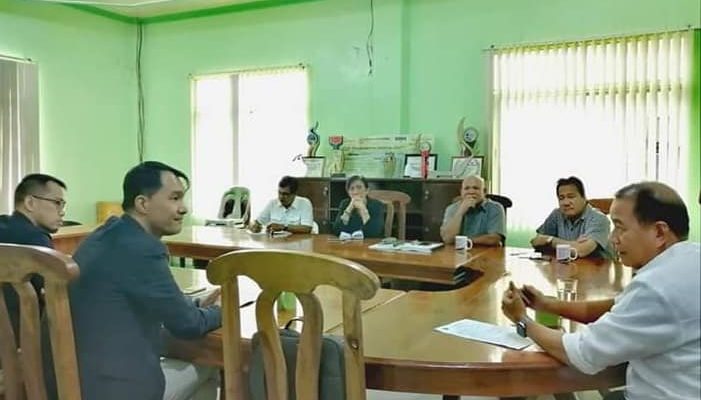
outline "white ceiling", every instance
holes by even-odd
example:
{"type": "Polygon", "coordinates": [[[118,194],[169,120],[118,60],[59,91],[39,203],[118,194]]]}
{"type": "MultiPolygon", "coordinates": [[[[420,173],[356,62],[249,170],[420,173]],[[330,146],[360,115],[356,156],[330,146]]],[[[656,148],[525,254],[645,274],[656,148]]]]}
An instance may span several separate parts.
{"type": "Polygon", "coordinates": [[[43,1],[60,3],[84,5],[99,8],[110,12],[128,17],[139,18],[147,18],[184,12],[234,5],[257,2],[262,0],[43,0],[43,1]]]}

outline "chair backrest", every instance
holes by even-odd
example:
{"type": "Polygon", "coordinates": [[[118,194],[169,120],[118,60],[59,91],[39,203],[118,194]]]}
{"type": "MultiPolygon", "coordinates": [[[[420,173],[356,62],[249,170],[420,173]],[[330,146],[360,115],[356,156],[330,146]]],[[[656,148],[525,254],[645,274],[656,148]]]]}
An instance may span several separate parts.
{"type": "Polygon", "coordinates": [[[589,199],[588,201],[591,206],[598,209],[602,212],[607,215],[610,213],[610,209],[613,199],[614,198],[596,198],[594,199],[589,199]]]}
{"type": "Polygon", "coordinates": [[[288,400],[288,387],[286,367],[273,308],[276,300],[282,291],[295,293],[303,308],[304,322],[299,343],[295,383],[297,399],[317,400],[323,319],[320,302],[313,292],[318,285],[331,285],[341,290],[342,295],[346,389],[346,399],[351,400],[365,399],[365,378],[362,339],[362,328],[360,300],[371,299],[379,288],[379,280],[375,274],[361,265],[341,258],[319,254],[287,250],[240,250],[223,255],[212,261],[207,268],[207,275],[210,282],[222,287],[223,344],[225,387],[225,398],[230,399],[244,398],[243,369],[243,354],[240,343],[241,335],[238,284],[237,276],[242,275],[248,276],[259,284],[262,290],[256,302],[256,318],[261,339],[268,399],[288,400]]]}
{"type": "Polygon", "coordinates": [[[508,208],[512,207],[513,203],[512,204],[512,200],[505,196],[494,194],[486,194],[486,197],[491,200],[499,203],[503,206],[506,216],[507,210],[508,208]]]}
{"type": "Polygon", "coordinates": [[[59,399],[64,400],[80,400],[81,396],[72,322],[67,291],[68,284],[79,276],[78,265],[68,256],[48,248],[7,244],[0,244],[0,282],[3,286],[10,285],[18,295],[20,308],[19,341],[14,332],[4,296],[0,294],[0,358],[3,370],[4,380],[5,400],[21,399],[42,400],[47,398],[42,362],[40,316],[38,296],[30,281],[31,276],[35,274],[42,276],[44,280],[46,316],[48,320],[48,327],[59,399]]]}
{"type": "Polygon", "coordinates": [[[250,217],[250,189],[243,187],[233,187],[223,194],[218,215],[219,218],[239,218],[243,219],[244,223],[248,224],[250,217]]]}
{"type": "Polygon", "coordinates": [[[401,240],[406,239],[406,212],[407,204],[411,202],[411,197],[407,194],[403,192],[390,190],[370,190],[367,196],[382,201],[386,206],[385,233],[386,237],[392,236],[392,228],[395,210],[398,210],[398,231],[397,238],[401,240]]]}

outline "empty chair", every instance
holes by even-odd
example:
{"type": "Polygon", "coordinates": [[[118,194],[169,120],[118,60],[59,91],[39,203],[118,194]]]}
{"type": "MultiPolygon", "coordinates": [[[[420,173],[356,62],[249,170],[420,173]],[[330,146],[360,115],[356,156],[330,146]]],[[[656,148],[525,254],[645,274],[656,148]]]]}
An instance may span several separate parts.
{"type": "Polygon", "coordinates": [[[411,197],[407,194],[401,191],[385,190],[373,190],[375,189],[369,191],[368,196],[369,197],[382,201],[386,206],[385,235],[386,237],[392,236],[392,229],[395,211],[396,209],[398,215],[397,232],[397,238],[404,241],[406,238],[406,212],[407,204],[411,202],[411,197]]]}
{"type": "Polygon", "coordinates": [[[248,188],[242,187],[233,187],[223,194],[218,217],[224,219],[242,219],[245,224],[248,224],[250,219],[250,192],[248,188]]]}
{"type": "Polygon", "coordinates": [[[323,323],[322,307],[313,292],[318,285],[331,285],[341,290],[343,302],[343,317],[346,395],[347,400],[365,399],[365,373],[362,340],[362,326],[360,301],[374,296],[379,287],[379,281],[375,274],[361,265],[341,258],[319,254],[286,250],[242,250],[229,253],[214,259],[206,269],[209,282],[222,287],[223,344],[225,388],[225,399],[244,399],[243,366],[245,356],[242,351],[238,286],[237,276],[245,275],[257,282],[262,290],[256,302],[256,317],[261,343],[266,375],[266,389],[268,399],[285,400],[289,397],[285,362],[274,312],[275,301],[282,291],[295,293],[303,308],[304,322],[299,342],[295,383],[297,399],[317,399],[323,323]]]}
{"type": "Polygon", "coordinates": [[[610,209],[613,199],[614,198],[596,198],[594,199],[589,199],[588,201],[591,206],[598,209],[603,213],[607,215],[610,213],[610,209]]]}
{"type": "Polygon", "coordinates": [[[55,371],[59,400],[80,400],[81,396],[71,314],[68,300],[67,285],[79,276],[79,270],[77,264],[67,256],[54,250],[42,247],[7,244],[0,244],[0,284],[10,284],[19,297],[21,319],[17,335],[14,331],[4,297],[0,294],[0,359],[3,371],[4,398],[8,400],[31,399],[46,399],[46,392],[41,347],[40,308],[36,291],[29,281],[31,274],[37,274],[43,277],[45,290],[45,312],[48,319],[48,327],[54,364],[58,366],[55,371]]]}

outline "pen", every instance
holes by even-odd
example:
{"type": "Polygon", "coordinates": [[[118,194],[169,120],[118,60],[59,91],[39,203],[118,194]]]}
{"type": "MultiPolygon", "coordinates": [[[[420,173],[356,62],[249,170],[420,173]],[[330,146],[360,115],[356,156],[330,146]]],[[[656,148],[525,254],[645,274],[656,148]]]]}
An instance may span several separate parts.
{"type": "Polygon", "coordinates": [[[251,305],[255,303],[255,300],[249,300],[251,301],[244,302],[244,303],[240,305],[240,308],[244,308],[251,305]]]}

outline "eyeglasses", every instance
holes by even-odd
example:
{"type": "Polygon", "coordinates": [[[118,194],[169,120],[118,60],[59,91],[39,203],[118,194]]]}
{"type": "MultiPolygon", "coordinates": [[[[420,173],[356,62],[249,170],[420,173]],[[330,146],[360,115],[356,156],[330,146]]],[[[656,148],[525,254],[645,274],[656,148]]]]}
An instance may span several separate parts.
{"type": "Polygon", "coordinates": [[[282,197],[288,197],[294,195],[294,193],[288,192],[284,192],[278,191],[278,195],[282,197]]]}
{"type": "Polygon", "coordinates": [[[30,195],[33,197],[38,199],[47,201],[53,203],[59,210],[63,210],[67,204],[65,200],[61,199],[56,199],[35,195],[30,195]]]}

